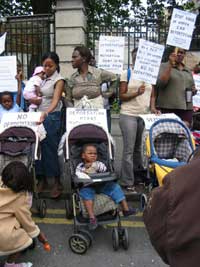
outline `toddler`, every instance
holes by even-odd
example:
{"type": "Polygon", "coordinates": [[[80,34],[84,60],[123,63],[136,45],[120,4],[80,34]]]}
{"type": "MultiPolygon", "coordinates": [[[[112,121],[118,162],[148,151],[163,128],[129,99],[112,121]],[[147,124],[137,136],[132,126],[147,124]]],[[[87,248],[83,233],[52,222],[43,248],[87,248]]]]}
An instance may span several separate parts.
{"type": "MultiPolygon", "coordinates": [[[[116,204],[120,203],[122,210],[124,216],[132,215],[136,213],[135,209],[129,208],[123,192],[119,184],[115,182],[108,182],[101,184],[99,184],[98,188],[87,185],[80,189],[80,196],[82,199],[89,216],[89,229],[94,230],[98,225],[93,209],[93,203],[96,191],[97,188],[98,193],[102,193],[110,197],[116,204]]],[[[76,167],[76,174],[81,178],[81,173],[88,174],[105,172],[107,169],[104,163],[97,161],[97,148],[92,144],[87,144],[83,146],[82,153],[81,157],[83,161],[76,167]]]]}
{"type": "MultiPolygon", "coordinates": [[[[39,67],[36,67],[32,76],[28,81],[26,84],[25,89],[24,87],[23,95],[26,100],[29,100],[35,98],[40,100],[42,95],[40,89],[42,83],[44,79],[44,70],[42,66],[37,66],[39,67]]],[[[32,103],[29,107],[29,111],[36,111],[37,109],[37,105],[33,104],[32,103]]]]}
{"type": "Polygon", "coordinates": [[[8,255],[7,261],[3,267],[31,267],[32,263],[29,262],[25,263],[15,263],[15,262],[21,254],[21,252],[30,246],[33,242],[33,238],[38,237],[39,241],[45,244],[47,241],[43,233],[41,233],[39,228],[34,222],[31,216],[30,207],[30,196],[33,192],[34,186],[34,182],[33,178],[30,174],[27,167],[21,162],[17,161],[13,161],[4,168],[2,172],[2,177],[0,180],[0,238],[0,256],[4,256],[8,255]]]}
{"type": "Polygon", "coordinates": [[[0,94],[0,121],[1,121],[3,114],[13,112],[20,112],[21,110],[18,104],[14,102],[13,94],[11,92],[5,91],[1,93],[0,94]]]}

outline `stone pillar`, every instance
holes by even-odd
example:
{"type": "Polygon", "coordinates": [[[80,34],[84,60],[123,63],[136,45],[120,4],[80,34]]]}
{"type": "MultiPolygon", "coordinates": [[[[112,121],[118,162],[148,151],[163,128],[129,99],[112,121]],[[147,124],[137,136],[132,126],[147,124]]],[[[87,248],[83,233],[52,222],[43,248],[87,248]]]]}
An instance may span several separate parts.
{"type": "Polygon", "coordinates": [[[83,0],[57,0],[55,19],[56,51],[59,55],[61,64],[60,63],[61,70],[61,74],[65,77],[69,77],[73,70],[70,63],[71,59],[72,52],[75,46],[86,43],[86,19],[85,8],[83,0]]]}

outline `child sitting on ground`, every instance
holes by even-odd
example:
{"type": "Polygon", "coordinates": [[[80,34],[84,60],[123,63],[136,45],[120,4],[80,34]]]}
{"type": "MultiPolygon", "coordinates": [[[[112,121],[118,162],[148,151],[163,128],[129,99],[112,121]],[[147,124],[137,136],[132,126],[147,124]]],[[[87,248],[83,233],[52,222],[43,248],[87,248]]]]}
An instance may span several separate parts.
{"type": "Polygon", "coordinates": [[[1,121],[3,114],[7,113],[20,112],[21,110],[17,102],[15,104],[14,101],[13,94],[11,92],[5,91],[1,93],[0,94],[0,121],[1,121]]]}
{"type": "MultiPolygon", "coordinates": [[[[105,172],[107,169],[104,163],[97,161],[97,148],[92,144],[87,144],[83,146],[81,157],[84,161],[77,165],[76,170],[76,174],[81,178],[81,172],[85,174],[100,173],[105,172]]],[[[123,192],[120,186],[115,182],[105,182],[107,183],[99,184],[98,189],[98,193],[102,193],[110,197],[116,204],[120,203],[122,210],[124,216],[128,216],[132,215],[136,213],[135,209],[129,208],[123,192]]],[[[95,196],[96,191],[95,188],[87,184],[86,186],[80,189],[80,196],[82,199],[89,216],[89,229],[94,230],[98,225],[93,209],[93,203],[95,196]]]]}
{"type": "Polygon", "coordinates": [[[5,264],[4,267],[29,267],[33,264],[29,262],[25,263],[14,263],[20,256],[22,251],[29,247],[33,243],[33,238],[38,237],[39,241],[45,244],[46,240],[44,235],[37,226],[32,219],[30,210],[31,206],[31,195],[33,192],[34,186],[34,182],[33,178],[30,174],[27,167],[21,162],[17,161],[13,161],[6,166],[3,170],[2,174],[2,178],[0,180],[0,238],[0,256],[4,256],[9,255],[5,264]]]}
{"type": "MultiPolygon", "coordinates": [[[[43,67],[41,66],[37,66],[39,67],[36,67],[32,76],[28,81],[26,84],[25,89],[24,87],[23,95],[26,100],[34,99],[41,99],[42,94],[41,93],[40,89],[42,82],[43,82],[45,73],[43,67]]],[[[37,111],[37,105],[33,104],[32,103],[29,107],[29,111],[37,111]]]]}

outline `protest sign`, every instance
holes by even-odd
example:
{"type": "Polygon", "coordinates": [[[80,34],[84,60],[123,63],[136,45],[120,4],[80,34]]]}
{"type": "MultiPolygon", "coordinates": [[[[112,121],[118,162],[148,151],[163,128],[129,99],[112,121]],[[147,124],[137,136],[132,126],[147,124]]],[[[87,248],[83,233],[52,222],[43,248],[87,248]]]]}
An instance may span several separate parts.
{"type": "Polygon", "coordinates": [[[195,85],[195,88],[198,90],[200,90],[200,75],[194,74],[193,77],[195,85]]]}
{"type": "Polygon", "coordinates": [[[17,91],[17,81],[15,78],[15,77],[17,73],[17,67],[16,56],[0,56],[0,92],[6,91],[15,92],[17,91]]]}
{"type": "Polygon", "coordinates": [[[166,44],[167,43],[169,45],[189,50],[190,45],[194,28],[195,23],[197,15],[193,13],[177,9],[174,8],[173,11],[170,26],[166,44]]]}
{"type": "Polygon", "coordinates": [[[141,114],[139,115],[143,120],[145,124],[145,129],[148,130],[150,129],[154,122],[155,122],[161,119],[173,119],[180,120],[180,118],[176,115],[173,113],[165,113],[167,114],[162,114],[158,115],[154,114],[141,114]]]}
{"type": "Polygon", "coordinates": [[[200,108],[200,90],[198,90],[196,94],[196,96],[195,94],[192,98],[193,103],[193,107],[198,108],[200,108]]]}
{"type": "Polygon", "coordinates": [[[148,41],[141,39],[140,39],[134,69],[134,79],[142,81],[151,84],[156,84],[158,74],[161,61],[164,50],[164,46],[148,41]]]}
{"type": "Polygon", "coordinates": [[[0,124],[0,132],[2,132],[6,129],[12,127],[27,127],[33,129],[36,133],[38,125],[37,122],[39,122],[41,114],[41,112],[21,112],[17,113],[4,113],[0,124]]]}
{"type": "Polygon", "coordinates": [[[108,131],[107,128],[107,123],[106,110],[104,109],[85,109],[71,108],[67,108],[67,118],[66,122],[67,128],[67,132],[69,132],[75,127],[82,124],[93,124],[101,127],[105,130],[108,131]]]}
{"type": "Polygon", "coordinates": [[[112,72],[117,74],[121,73],[123,69],[124,55],[124,47],[125,39],[124,37],[112,36],[100,36],[99,43],[99,48],[98,63],[98,67],[112,72]]]}

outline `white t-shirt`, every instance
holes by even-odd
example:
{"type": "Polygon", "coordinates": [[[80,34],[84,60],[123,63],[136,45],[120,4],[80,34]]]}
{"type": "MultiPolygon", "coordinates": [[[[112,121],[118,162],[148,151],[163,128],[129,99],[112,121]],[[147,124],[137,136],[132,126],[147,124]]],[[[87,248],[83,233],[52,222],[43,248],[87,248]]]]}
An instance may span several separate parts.
{"type": "MultiPolygon", "coordinates": [[[[128,101],[122,101],[120,113],[126,115],[134,116],[138,116],[140,114],[144,114],[149,112],[150,102],[150,98],[152,90],[152,86],[150,84],[146,84],[145,82],[145,90],[144,94],[142,94],[128,101]]],[[[141,86],[143,82],[142,81],[134,80],[134,74],[132,69],[130,79],[128,85],[128,92],[137,92],[139,87],[141,86]]],[[[120,82],[124,82],[123,81],[127,82],[127,70],[125,71],[123,71],[120,78],[120,82]]]]}

